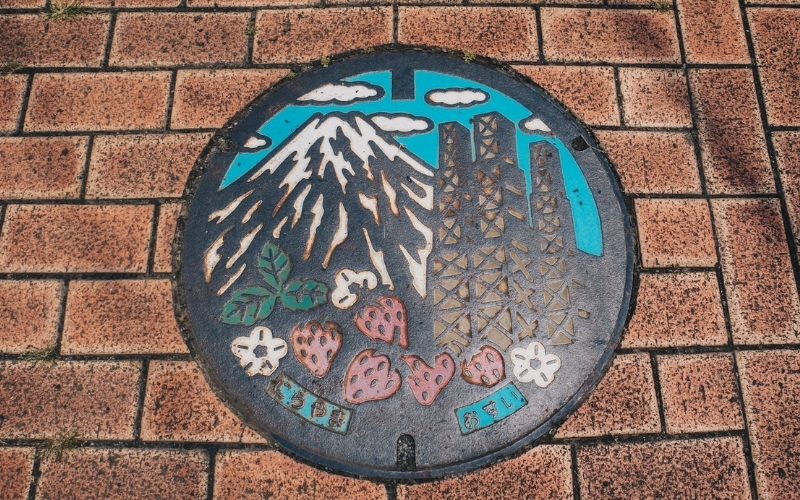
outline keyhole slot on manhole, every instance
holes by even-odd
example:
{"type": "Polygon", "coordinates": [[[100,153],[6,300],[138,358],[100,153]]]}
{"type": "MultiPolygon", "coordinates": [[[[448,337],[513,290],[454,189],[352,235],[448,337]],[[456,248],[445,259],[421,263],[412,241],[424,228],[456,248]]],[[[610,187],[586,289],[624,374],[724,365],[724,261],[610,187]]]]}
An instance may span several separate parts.
{"type": "Polygon", "coordinates": [[[398,438],[397,443],[396,453],[397,469],[403,471],[412,471],[416,469],[415,452],[415,441],[412,435],[404,434],[398,438]]]}

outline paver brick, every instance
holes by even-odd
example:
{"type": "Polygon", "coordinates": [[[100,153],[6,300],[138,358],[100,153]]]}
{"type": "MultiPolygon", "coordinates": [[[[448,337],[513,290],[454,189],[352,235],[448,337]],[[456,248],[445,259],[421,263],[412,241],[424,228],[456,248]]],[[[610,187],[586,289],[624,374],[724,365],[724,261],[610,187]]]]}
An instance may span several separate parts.
{"type": "Polygon", "coordinates": [[[748,10],[751,29],[767,113],[768,121],[774,125],[799,126],[800,121],[800,69],[796,63],[800,57],[800,11],[788,9],[768,9],[754,8],[748,10]]]}
{"type": "Polygon", "coordinates": [[[385,488],[382,484],[331,474],[297,462],[277,451],[262,451],[231,450],[220,452],[216,458],[214,493],[214,499],[259,500],[266,498],[273,500],[313,500],[317,499],[336,500],[384,500],[388,498],[385,488]]]}
{"type": "Polygon", "coordinates": [[[350,50],[390,43],[393,39],[393,16],[391,7],[353,7],[349,8],[278,10],[259,11],[256,18],[257,32],[254,39],[253,60],[257,63],[282,62],[308,62],[317,60],[324,56],[350,50]]]}
{"type": "Polygon", "coordinates": [[[10,447],[8,448],[0,448],[0,500],[23,500],[27,499],[32,479],[33,462],[35,453],[35,448],[10,447]]]}
{"type": "Polygon", "coordinates": [[[595,134],[616,168],[624,192],[629,193],[656,194],[702,194],[702,189],[700,181],[694,142],[689,132],[612,131],[598,129],[595,134]]]}
{"type": "Polygon", "coordinates": [[[536,33],[536,12],[526,8],[499,7],[401,7],[399,10],[398,39],[400,43],[428,45],[458,50],[468,50],[501,60],[538,61],[538,39],[536,33]]]}
{"type": "Polygon", "coordinates": [[[636,199],[635,206],[642,257],[642,265],[646,267],[710,267],[717,263],[709,206],[706,200],[654,199],[636,199]]]}
{"type": "Polygon", "coordinates": [[[107,8],[133,8],[156,7],[164,8],[180,6],[181,0],[84,0],[81,4],[88,7],[107,8]]]}
{"type": "Polygon", "coordinates": [[[17,61],[26,66],[83,67],[99,67],[102,62],[110,20],[110,14],[86,14],[70,19],[57,22],[48,22],[45,15],[38,14],[0,15],[0,32],[3,36],[0,46],[0,62],[17,61]]]}
{"type": "Polygon", "coordinates": [[[579,9],[551,8],[541,8],[541,20],[545,60],[557,62],[657,63],[679,63],[681,58],[673,14],[647,10],[603,9],[579,9]]]}
{"type": "Polygon", "coordinates": [[[27,75],[15,75],[13,74],[0,77],[0,133],[7,132],[12,132],[17,129],[22,108],[23,98],[28,79],[27,75]]]}
{"type": "Polygon", "coordinates": [[[243,437],[246,427],[219,399],[212,391],[196,363],[180,361],[150,361],[142,421],[141,439],[148,441],[241,442],[243,437]]]}
{"type": "Polygon", "coordinates": [[[72,281],[69,285],[61,350],[62,354],[104,354],[189,353],[179,331],[173,310],[172,287],[169,280],[111,280],[107,281],[72,281]]]}
{"type": "Polygon", "coordinates": [[[689,71],[689,79],[693,94],[702,159],[708,190],[711,194],[729,194],[773,192],[775,188],[751,71],[747,69],[697,69],[689,71]]]}
{"type": "Polygon", "coordinates": [[[211,133],[194,133],[192,134],[164,134],[110,135],[97,137],[94,142],[86,189],[86,197],[90,199],[113,198],[177,198],[183,194],[187,178],[198,156],[211,137],[211,133]]]}
{"type": "Polygon", "coordinates": [[[719,199],[712,201],[712,205],[720,246],[723,273],[727,296],[733,340],[737,344],[759,344],[792,343],[800,341],[800,303],[794,278],[779,205],[776,200],[719,199]]]}
{"type": "Polygon", "coordinates": [[[0,8],[5,9],[21,9],[44,8],[46,0],[0,0],[0,8]]]}
{"type": "Polygon", "coordinates": [[[79,498],[85,500],[101,500],[105,499],[126,500],[152,499],[195,500],[205,497],[207,486],[208,457],[204,452],[197,450],[182,450],[86,448],[69,453],[62,461],[46,461],[41,466],[41,475],[37,490],[37,500],[55,500],[67,498],[79,498]]]}
{"type": "Polygon", "coordinates": [[[109,64],[113,66],[156,66],[222,63],[244,63],[247,52],[247,35],[245,31],[250,19],[249,13],[181,13],[138,12],[134,13],[120,13],[117,18],[114,40],[110,52],[109,64]]]}
{"type": "Polygon", "coordinates": [[[556,438],[589,437],[607,435],[615,435],[657,433],[661,431],[657,399],[649,356],[643,352],[637,354],[617,355],[607,373],[587,399],[566,421],[559,429],[556,438]]]}
{"type": "Polygon", "coordinates": [[[742,16],[738,0],[719,0],[700,2],[689,0],[676,0],[687,62],[705,64],[750,64],[750,59],[742,21],[742,16]]]}
{"type": "Polygon", "coordinates": [[[495,465],[463,477],[413,485],[398,485],[398,500],[443,499],[441,500],[472,498],[512,499],[569,500],[573,498],[570,452],[568,446],[539,446],[516,458],[495,465]]]}
{"type": "MultiPolygon", "coordinates": [[[[277,6],[298,8],[303,7],[319,7],[321,4],[321,0],[187,0],[187,7],[250,7],[277,6]]],[[[327,5],[336,5],[342,3],[352,4],[355,3],[366,3],[355,0],[343,2],[331,1],[329,0],[324,3],[327,5]]]]}
{"type": "Polygon", "coordinates": [[[10,205],[6,209],[5,219],[0,240],[0,269],[4,272],[146,272],[153,207],[148,205],[10,205]]]}
{"type": "Polygon", "coordinates": [[[683,70],[640,68],[619,68],[619,75],[623,106],[624,117],[626,125],[636,127],[680,127],[687,128],[692,127],[692,121],[689,104],[687,82],[683,70]]]}
{"type": "Polygon", "coordinates": [[[777,163],[788,211],[793,229],[793,233],[796,244],[800,244],[800,132],[774,132],[772,137],[777,163]]]}
{"type": "Polygon", "coordinates": [[[0,163],[3,167],[0,171],[0,198],[7,200],[20,199],[66,199],[79,197],[86,160],[88,137],[8,137],[0,139],[0,163]]]}
{"type": "Polygon", "coordinates": [[[131,72],[127,73],[92,73],[38,74],[34,76],[24,129],[30,132],[91,130],[98,131],[156,129],[164,128],[167,102],[171,77],[170,72],[131,72]]]}
{"type": "Polygon", "coordinates": [[[141,363],[132,361],[67,361],[35,364],[30,362],[0,361],[0,401],[14,401],[0,407],[0,439],[42,439],[64,434],[76,433],[83,439],[108,440],[129,440],[133,438],[134,422],[138,400],[141,363]]]}
{"type": "Polygon", "coordinates": [[[620,125],[619,111],[613,69],[609,67],[585,66],[530,66],[518,65],[513,68],[526,76],[542,87],[556,99],[560,101],[583,121],[591,125],[609,125],[616,126],[620,125]]]}
{"type": "Polygon", "coordinates": [[[64,292],[64,287],[62,281],[52,280],[30,281],[10,281],[2,280],[0,284],[0,353],[18,354],[34,349],[40,349],[55,346],[61,312],[61,302],[64,292]]]}
{"type": "Polygon", "coordinates": [[[723,345],[728,342],[728,338],[716,274],[710,272],[700,273],[641,273],[635,310],[624,334],[621,344],[622,348],[652,348],[723,345]]]}
{"type": "Polygon", "coordinates": [[[171,124],[172,129],[213,128],[221,127],[235,114],[251,101],[286,75],[288,70],[280,69],[223,69],[213,70],[186,70],[178,71],[176,81],[174,102],[172,111],[171,124]]]}
{"type": "Polygon", "coordinates": [[[657,356],[659,378],[664,407],[666,429],[668,433],[712,432],[742,429],[744,424],[737,391],[736,377],[732,354],[698,354],[692,355],[657,356]]]}
{"type": "Polygon", "coordinates": [[[800,490],[800,439],[800,355],[797,351],[778,350],[760,352],[750,351],[736,353],[740,375],[754,463],[756,482],[759,498],[767,500],[796,499],[800,490]]]}
{"type": "Polygon", "coordinates": [[[182,205],[178,203],[168,203],[160,205],[156,234],[156,242],[153,265],[153,272],[160,273],[168,273],[172,271],[172,249],[179,216],[182,209],[182,205]]]}
{"type": "Polygon", "coordinates": [[[597,499],[624,499],[628,500],[660,498],[709,498],[745,500],[751,498],[742,443],[738,436],[706,439],[635,444],[617,444],[580,447],[578,451],[578,474],[582,498],[597,499]]]}

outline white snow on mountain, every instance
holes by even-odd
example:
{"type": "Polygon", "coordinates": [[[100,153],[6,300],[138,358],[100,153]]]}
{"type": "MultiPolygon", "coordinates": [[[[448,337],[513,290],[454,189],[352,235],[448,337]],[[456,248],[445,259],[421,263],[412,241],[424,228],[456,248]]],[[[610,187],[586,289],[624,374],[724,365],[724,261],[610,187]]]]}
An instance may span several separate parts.
{"type": "Polygon", "coordinates": [[[298,98],[299,101],[312,101],[321,103],[334,101],[343,102],[348,102],[360,99],[367,99],[378,95],[378,90],[374,87],[361,84],[333,84],[329,83],[310,92],[298,98]]]}
{"type": "Polygon", "coordinates": [[[311,160],[309,153],[311,147],[322,139],[319,151],[323,156],[316,170],[318,176],[324,179],[327,167],[330,163],[334,174],[342,189],[346,193],[347,178],[345,172],[355,176],[353,165],[345,159],[341,151],[335,153],[332,144],[340,131],[349,141],[350,150],[362,161],[360,166],[371,180],[375,178],[369,163],[371,157],[375,157],[374,145],[390,160],[400,159],[419,173],[429,177],[433,177],[433,171],[412,157],[397,145],[386,142],[368,122],[359,116],[354,117],[358,130],[340,117],[335,115],[324,118],[314,118],[297,134],[270,157],[247,181],[251,182],[259,177],[265,172],[274,173],[287,158],[293,157],[294,163],[292,167],[282,180],[280,187],[289,186],[285,197],[292,193],[301,181],[310,179],[314,172],[314,168],[309,168],[311,160]]]}

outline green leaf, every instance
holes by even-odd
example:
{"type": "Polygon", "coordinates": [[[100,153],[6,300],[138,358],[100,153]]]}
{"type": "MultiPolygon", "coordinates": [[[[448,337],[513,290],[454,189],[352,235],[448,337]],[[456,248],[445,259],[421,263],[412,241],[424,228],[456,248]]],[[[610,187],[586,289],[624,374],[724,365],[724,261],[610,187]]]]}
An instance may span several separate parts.
{"type": "Polygon", "coordinates": [[[234,292],[231,298],[224,306],[221,319],[223,323],[234,325],[242,325],[251,326],[257,321],[267,318],[271,313],[274,307],[276,300],[276,295],[268,289],[260,287],[249,287],[244,289],[234,292]]]}
{"type": "Polygon", "coordinates": [[[258,258],[257,266],[259,271],[262,275],[268,284],[278,291],[282,289],[291,271],[291,264],[290,259],[283,249],[274,243],[268,242],[263,248],[258,258]]]}
{"type": "Polygon", "coordinates": [[[292,311],[302,310],[303,311],[308,310],[326,303],[328,299],[329,286],[324,283],[318,282],[314,280],[296,280],[288,285],[285,289],[280,292],[280,296],[283,304],[286,308],[292,311]]]}

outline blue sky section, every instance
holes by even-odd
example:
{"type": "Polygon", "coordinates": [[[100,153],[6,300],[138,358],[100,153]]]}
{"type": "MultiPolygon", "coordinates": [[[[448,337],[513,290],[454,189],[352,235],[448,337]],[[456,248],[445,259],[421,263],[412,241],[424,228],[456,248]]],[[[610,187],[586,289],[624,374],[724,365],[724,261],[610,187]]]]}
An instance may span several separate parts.
{"type": "MultiPolygon", "coordinates": [[[[347,82],[365,82],[383,88],[385,92],[381,99],[369,101],[356,101],[318,105],[288,105],[260,127],[258,133],[271,139],[271,146],[255,152],[240,152],[233,160],[220,186],[221,190],[232,184],[257,166],[313,115],[319,113],[358,111],[368,115],[379,113],[383,114],[402,113],[426,117],[434,122],[432,131],[411,135],[395,136],[396,140],[432,168],[438,168],[438,124],[448,122],[457,122],[472,131],[470,120],[475,115],[498,111],[515,124],[517,145],[518,163],[526,176],[528,196],[532,190],[532,181],[529,169],[530,159],[529,143],[545,141],[556,147],[559,153],[566,194],[570,204],[578,249],[589,254],[598,256],[602,254],[602,234],[599,216],[594,198],[577,163],[563,142],[556,138],[525,132],[517,124],[530,117],[532,112],[516,101],[491,88],[470,80],[434,72],[420,70],[415,72],[415,100],[391,100],[391,73],[387,71],[367,73],[347,78],[347,82]],[[479,89],[489,95],[488,100],[466,107],[430,106],[423,97],[431,90],[453,89],[479,89]]],[[[529,205],[529,222],[532,220],[529,205]]]]}

